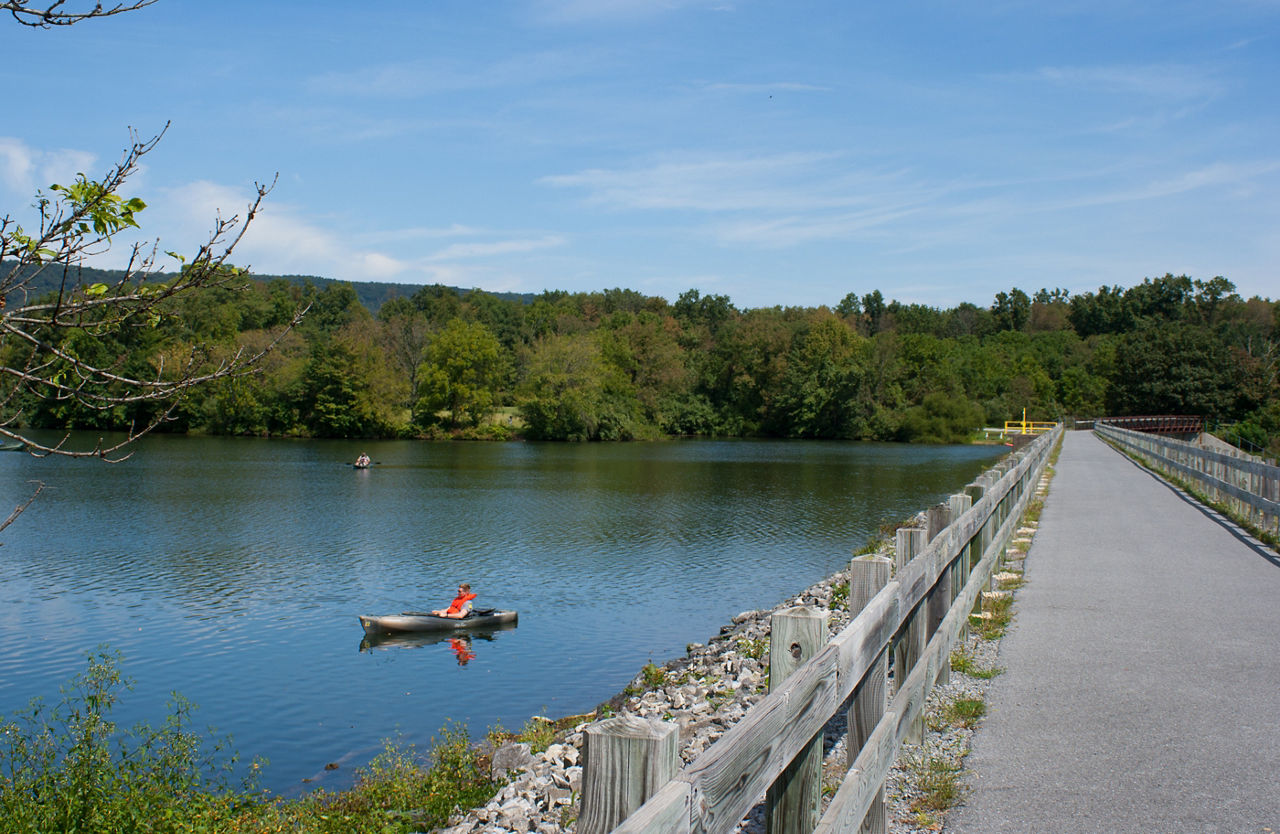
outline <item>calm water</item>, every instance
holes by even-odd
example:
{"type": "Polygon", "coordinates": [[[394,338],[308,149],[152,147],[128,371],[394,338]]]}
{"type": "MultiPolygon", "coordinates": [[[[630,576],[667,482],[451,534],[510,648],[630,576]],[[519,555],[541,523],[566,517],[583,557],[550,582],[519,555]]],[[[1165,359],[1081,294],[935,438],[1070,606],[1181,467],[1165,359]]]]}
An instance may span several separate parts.
{"type": "Polygon", "coordinates": [[[85,652],[103,643],[124,654],[124,672],[137,683],[116,714],[121,723],[161,720],[169,691],[176,690],[200,705],[196,723],[229,735],[244,758],[267,757],[265,786],[290,795],[310,784],[342,788],[389,736],[427,743],[449,717],[466,723],[475,737],[497,722],[517,730],[529,715],[583,713],[620,690],[646,661],[680,656],[689,642],[704,642],[740,610],[769,607],[839,568],[885,518],[901,518],[961,488],[1003,447],[931,447],[815,442],[711,441],[596,445],[307,441],[158,437],[144,440],[131,460],[117,465],[0,454],[0,517],[30,495],[32,478],[47,483],[46,491],[0,538],[0,714],[10,714],[38,694],[52,700],[62,683],[85,668],[85,652]],[[472,583],[478,605],[519,609],[519,628],[474,638],[469,645],[421,640],[364,647],[357,615],[442,606],[461,580],[472,583]],[[365,472],[345,465],[363,450],[379,463],[365,472]]]}

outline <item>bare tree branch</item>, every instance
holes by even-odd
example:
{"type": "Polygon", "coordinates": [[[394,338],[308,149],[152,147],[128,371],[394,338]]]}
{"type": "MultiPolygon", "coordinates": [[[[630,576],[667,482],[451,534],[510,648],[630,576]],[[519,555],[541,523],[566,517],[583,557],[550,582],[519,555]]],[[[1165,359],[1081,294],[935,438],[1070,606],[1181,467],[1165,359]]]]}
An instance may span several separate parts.
{"type": "Polygon", "coordinates": [[[38,495],[42,492],[45,487],[44,482],[35,482],[37,486],[32,496],[14,510],[0,525],[0,531],[2,531],[10,525],[24,511],[33,503],[38,495]]]}
{"type": "Polygon", "coordinates": [[[119,460],[122,448],[172,417],[188,390],[221,379],[252,373],[256,365],[301,318],[306,308],[299,305],[290,320],[264,349],[249,354],[242,349],[214,361],[205,345],[190,344],[188,355],[167,363],[163,354],[152,362],[146,376],[138,376],[139,364],[126,353],[103,358],[100,347],[85,352],[85,336],[95,340],[127,333],[131,329],[153,328],[181,313],[175,305],[185,296],[218,288],[239,289],[248,285],[248,272],[227,262],[276,182],[255,184],[255,194],[243,215],[217,216],[208,239],[189,260],[170,252],[182,265],[176,274],[164,274],[156,268],[158,244],[134,245],[123,276],[110,285],[81,281],[79,267],[85,258],[108,250],[116,233],[137,225],[134,215],[146,208],[141,200],[123,198],[119,192],[169,126],[145,141],[130,129],[130,145],[99,181],[78,175],[74,186],[51,185],[49,194],[37,194],[38,228],[29,233],[8,216],[0,217],[0,260],[7,268],[0,276],[0,435],[25,443],[32,453],[119,460]],[[25,428],[21,403],[32,398],[46,402],[64,402],[99,411],[143,403],[154,409],[142,423],[132,425],[124,441],[80,452],[65,447],[66,439],[53,445],[37,442],[25,428]],[[57,290],[37,297],[33,282],[50,271],[57,275],[57,290]]]}
{"type": "Polygon", "coordinates": [[[56,26],[69,26],[90,19],[107,17],[143,8],[157,2],[157,0],[135,0],[106,7],[100,2],[95,2],[92,8],[82,11],[66,10],[67,0],[45,1],[35,5],[29,0],[0,0],[0,12],[8,12],[18,24],[34,28],[48,28],[56,26]]]}

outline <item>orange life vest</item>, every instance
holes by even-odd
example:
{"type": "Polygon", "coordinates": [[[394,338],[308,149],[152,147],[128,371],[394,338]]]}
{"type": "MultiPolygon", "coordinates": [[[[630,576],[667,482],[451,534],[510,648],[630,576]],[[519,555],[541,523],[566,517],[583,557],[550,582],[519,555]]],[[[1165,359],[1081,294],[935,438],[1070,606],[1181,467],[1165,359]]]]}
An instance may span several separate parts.
{"type": "Polygon", "coordinates": [[[455,614],[461,612],[466,603],[476,598],[476,594],[472,593],[468,594],[459,594],[451,603],[446,613],[451,614],[455,614]]]}

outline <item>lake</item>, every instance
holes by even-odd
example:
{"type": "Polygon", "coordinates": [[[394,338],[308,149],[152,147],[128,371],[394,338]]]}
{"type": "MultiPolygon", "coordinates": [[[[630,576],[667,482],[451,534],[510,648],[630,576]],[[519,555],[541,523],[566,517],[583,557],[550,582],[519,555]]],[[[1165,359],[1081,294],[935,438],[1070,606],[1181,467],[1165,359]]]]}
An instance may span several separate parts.
{"type": "Polygon", "coordinates": [[[155,436],[140,441],[132,458],[120,464],[0,454],[0,518],[31,495],[33,479],[47,484],[43,493],[0,537],[0,714],[10,715],[38,695],[54,701],[61,684],[86,668],[85,653],[103,644],[123,654],[123,672],[136,683],[115,712],[120,723],[161,722],[169,692],[176,690],[200,706],[195,724],[228,735],[243,758],[266,757],[264,786],[289,796],[317,785],[339,789],[393,736],[424,744],[450,719],[466,724],[474,738],[496,724],[518,730],[529,716],[584,713],[621,690],[647,661],[663,662],[708,639],[740,611],[771,607],[842,567],[884,520],[902,519],[958,490],[993,461],[1004,447],[938,447],[810,441],[710,440],[615,444],[457,443],[310,441],[155,436]],[[519,627],[461,641],[418,639],[367,645],[356,616],[444,607],[464,580],[477,592],[476,606],[518,609],[519,627]],[[348,465],[363,450],[376,462],[366,471],[348,465]]]}

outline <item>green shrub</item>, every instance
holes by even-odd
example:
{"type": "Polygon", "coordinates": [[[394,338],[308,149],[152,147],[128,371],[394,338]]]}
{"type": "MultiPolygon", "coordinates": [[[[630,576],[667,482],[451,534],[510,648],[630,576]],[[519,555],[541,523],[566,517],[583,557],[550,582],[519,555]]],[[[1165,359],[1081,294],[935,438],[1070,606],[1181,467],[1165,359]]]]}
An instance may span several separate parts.
{"type": "Polygon", "coordinates": [[[367,768],[358,771],[354,787],[350,791],[334,792],[318,791],[293,802],[277,804],[275,820],[261,819],[257,831],[300,831],[339,834],[397,834],[445,826],[452,814],[486,803],[499,787],[488,775],[475,748],[470,744],[465,727],[448,723],[442,731],[443,739],[434,740],[428,769],[421,767],[413,746],[389,741],[367,768]]]}
{"type": "Polygon", "coordinates": [[[6,832],[173,832],[192,830],[183,822],[197,817],[215,825],[261,803],[250,783],[229,787],[237,756],[189,729],[194,706],[175,693],[165,722],[157,728],[143,724],[121,730],[109,717],[122,692],[133,688],[119,671],[119,656],[101,648],[88,656],[88,669],[62,689],[60,702],[49,708],[38,698],[14,719],[0,718],[0,818],[6,832]]]}

